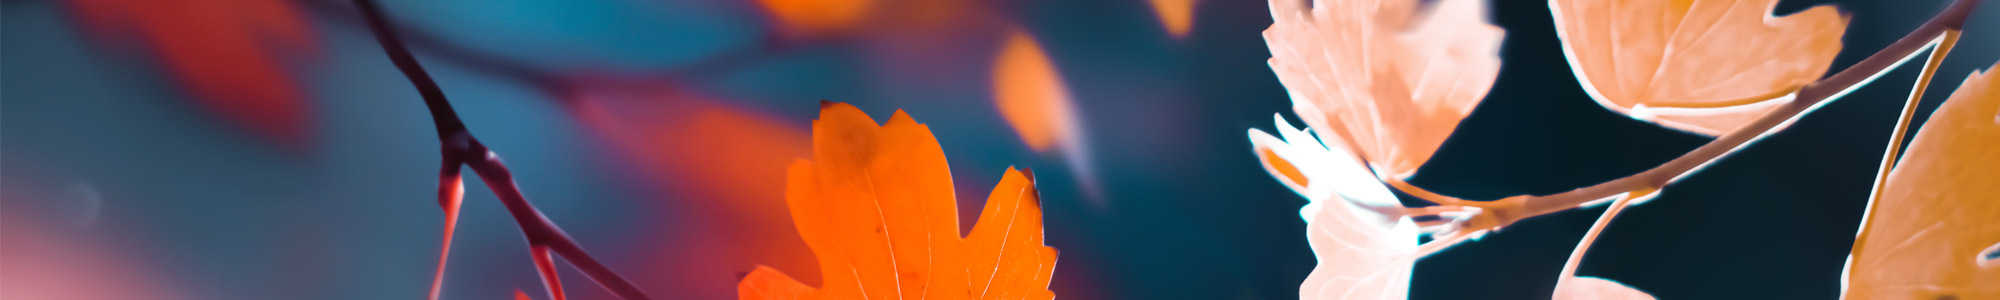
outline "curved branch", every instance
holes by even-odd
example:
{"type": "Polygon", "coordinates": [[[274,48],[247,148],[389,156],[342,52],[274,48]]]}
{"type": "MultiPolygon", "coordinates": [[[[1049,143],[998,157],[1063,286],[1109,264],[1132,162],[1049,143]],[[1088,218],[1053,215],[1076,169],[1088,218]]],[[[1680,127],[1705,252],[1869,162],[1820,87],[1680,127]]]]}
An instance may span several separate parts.
{"type": "MultiPolygon", "coordinates": [[[[649,299],[637,287],[594,259],[528,201],[514,182],[511,174],[498,156],[475,139],[457,115],[441,89],[416,60],[373,0],[353,0],[392,62],[416,87],[432,116],[439,135],[445,165],[441,171],[441,186],[440,201],[447,211],[447,252],[449,245],[449,231],[456,219],[458,171],[460,165],[471,167],[500,199],[520,226],[530,246],[531,253],[553,299],[564,299],[559,282],[549,257],[551,251],[569,261],[578,269],[613,293],[624,299],[649,299]]],[[[441,254],[439,276],[435,279],[431,297],[435,299],[441,286],[444,259],[441,254]]]]}
{"type": "MultiPolygon", "coordinates": [[[[1775,108],[1752,122],[1657,167],[1626,177],[1565,192],[1541,196],[1529,195],[1509,197],[1490,205],[1509,212],[1492,216],[1479,216],[1474,219],[1487,218],[1497,225],[1467,228],[1475,230],[1497,229],[1522,219],[1549,214],[1616,197],[1631,191],[1658,189],[1696,172],[1759,139],[1782,130],[1803,115],[1862,86],[1916,56],[1921,51],[1939,44],[1948,34],[1961,30],[1972,10],[1981,0],[1957,0],[1933,18],[1884,49],[1833,75],[1803,87],[1793,94],[1796,98],[1775,108]]],[[[1437,203],[1460,202],[1464,200],[1430,192],[1409,184],[1392,181],[1391,186],[1417,197],[1437,203]]]]}

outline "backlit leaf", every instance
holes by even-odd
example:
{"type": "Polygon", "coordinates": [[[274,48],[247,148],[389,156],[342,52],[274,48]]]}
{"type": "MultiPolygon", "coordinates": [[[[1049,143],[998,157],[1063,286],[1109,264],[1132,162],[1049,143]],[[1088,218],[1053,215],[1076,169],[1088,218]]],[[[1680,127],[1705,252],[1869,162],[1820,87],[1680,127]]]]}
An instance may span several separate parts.
{"type": "MultiPolygon", "coordinates": [[[[1267,171],[1280,181],[1310,201],[1299,213],[1305,220],[1312,221],[1317,215],[1320,206],[1335,202],[1348,202],[1355,205],[1371,208],[1403,208],[1400,201],[1344,148],[1337,145],[1326,145],[1313,136],[1310,129],[1303,130],[1296,128],[1279,116],[1275,116],[1277,129],[1284,138],[1280,139],[1252,128],[1249,133],[1254,149],[1267,171]]],[[[1381,221],[1382,217],[1374,217],[1375,221],[1381,221]]]]}
{"type": "Polygon", "coordinates": [[[1648,294],[1616,282],[1606,279],[1591,277],[1569,276],[1560,280],[1552,298],[1559,300],[1651,300],[1655,298],[1648,294]]]}
{"type": "Polygon", "coordinates": [[[1486,8],[1482,0],[1314,0],[1310,8],[1303,0],[1271,0],[1274,24],[1264,32],[1272,57],[1269,64],[1291,94],[1297,114],[1326,141],[1352,149],[1383,177],[1406,177],[1427,160],[1488,91],[1499,70],[1498,50],[1504,31],[1486,22],[1486,8]]]}
{"type": "Polygon", "coordinates": [[[1039,196],[1025,173],[1009,169],[993,191],[969,236],[960,238],[950,173],[944,155],[929,129],[899,110],[882,126],[851,105],[828,102],[813,126],[813,158],[792,163],[785,195],[799,233],[818,257],[824,282],[818,289],[795,281],[778,271],[761,267],[746,276],[738,285],[740,299],[1052,299],[1054,295],[1046,289],[1055,264],[1056,250],[1043,245],[1039,196]]]}
{"type": "Polygon", "coordinates": [[[1415,261],[1419,258],[1417,226],[1407,217],[1399,218],[1392,223],[1369,222],[1373,213],[1342,202],[1324,203],[1306,226],[1309,244],[1318,259],[1318,264],[1300,286],[1300,299],[1406,299],[1415,261]]]}
{"type": "Polygon", "coordinates": [[[1672,128],[1713,136],[1733,130],[1791,98],[1782,96],[1820,78],[1841,48],[1841,39],[1848,20],[1831,6],[1817,6],[1782,18],[1770,15],[1778,0],[1554,0],[1550,2],[1558,32],[1575,75],[1598,104],[1633,117],[1672,128]]]}
{"type": "Polygon", "coordinates": [[[1995,197],[2000,195],[2000,152],[1993,148],[2000,139],[2000,77],[1991,69],[1970,75],[1921,127],[1902,158],[1891,171],[1879,197],[1871,203],[1844,274],[1845,299],[2000,299],[2000,247],[2000,203],[1995,197]]]}

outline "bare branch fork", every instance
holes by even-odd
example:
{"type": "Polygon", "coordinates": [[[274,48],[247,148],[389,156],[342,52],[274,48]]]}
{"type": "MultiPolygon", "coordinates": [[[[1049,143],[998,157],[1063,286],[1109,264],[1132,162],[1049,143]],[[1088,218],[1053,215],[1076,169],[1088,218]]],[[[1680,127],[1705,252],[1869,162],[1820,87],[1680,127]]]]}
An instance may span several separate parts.
{"type": "Polygon", "coordinates": [[[1385,180],[1391,187],[1442,206],[1479,208],[1480,213],[1424,245],[1425,255],[1491,230],[1495,230],[1521,220],[1612,200],[1612,205],[1577,250],[1576,254],[1588,247],[1590,238],[1623,206],[1655,196],[1658,190],[1695,172],[1762,138],[1780,131],[1805,114],[1848,93],[1913,58],[1926,49],[1934,49],[1925,69],[1903,111],[1888,153],[1882,166],[1884,173],[1893,163],[1896,151],[1915,105],[1939,63],[1955,42],[1972,10],[1981,0],[1957,0],[1927,22],[1882,50],[1839,72],[1785,95],[1792,98],[1754,121],[1659,166],[1630,176],[1557,194],[1513,196],[1491,201],[1475,201],[1439,194],[1394,178],[1385,180]]]}
{"type": "Polygon", "coordinates": [[[374,0],[353,0],[393,64],[415,85],[432,117],[441,143],[443,164],[440,173],[439,201],[446,214],[443,247],[429,298],[435,300],[440,296],[444,272],[463,194],[461,167],[470,167],[498,197],[520,226],[530,248],[531,256],[552,299],[561,300],[565,299],[550,253],[560,256],[609,291],[623,299],[649,299],[637,287],[592,257],[528,201],[515,183],[510,172],[497,155],[474,138],[455,112],[438,85],[427,73],[398,37],[392,25],[383,15],[374,0]]]}

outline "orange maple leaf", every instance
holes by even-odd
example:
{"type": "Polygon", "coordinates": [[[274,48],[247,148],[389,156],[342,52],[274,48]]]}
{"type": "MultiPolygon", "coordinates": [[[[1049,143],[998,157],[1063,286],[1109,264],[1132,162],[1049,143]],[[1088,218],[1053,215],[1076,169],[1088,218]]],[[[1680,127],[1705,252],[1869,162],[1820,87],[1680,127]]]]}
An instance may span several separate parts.
{"type": "Polygon", "coordinates": [[[813,160],[797,160],[790,167],[785,196],[799,233],[819,259],[824,282],[820,288],[812,288],[768,267],[759,266],[739,283],[739,299],[1052,299],[1055,295],[1047,289],[1056,259],[1056,250],[1043,245],[1039,197],[1026,173],[1009,168],[990,196],[970,235],[960,238],[950,171],[942,151],[929,129],[899,110],[882,126],[858,109],[843,103],[823,103],[820,119],[813,122],[813,160]]]}
{"type": "Polygon", "coordinates": [[[307,107],[299,88],[284,69],[281,50],[304,51],[314,45],[311,30],[291,2],[279,0],[210,0],[188,1],[114,0],[67,0],[82,24],[99,35],[138,40],[156,55],[160,61],[205,107],[270,137],[287,142],[300,142],[309,131],[307,107]]]}
{"type": "Polygon", "coordinates": [[[1820,78],[1842,47],[1840,40],[1848,20],[1832,6],[1817,6],[1788,16],[1776,17],[1769,15],[1779,0],[1721,1],[1671,0],[1555,0],[1550,2],[1558,35],[1575,74],[1589,94],[1602,106],[1638,119],[1704,135],[1718,135],[1734,129],[1791,100],[1790,93],[1820,78]]]}
{"type": "Polygon", "coordinates": [[[1315,0],[1310,8],[1301,0],[1271,0],[1274,24],[1263,33],[1273,56],[1268,63],[1291,94],[1296,114],[1329,144],[1350,149],[1383,177],[1407,177],[1427,160],[1488,91],[1499,71],[1498,49],[1504,32],[1485,21],[1485,8],[1482,0],[1440,0],[1420,8],[1418,0],[1315,0]]]}
{"type": "Polygon", "coordinates": [[[2000,75],[1993,74],[1999,63],[1984,72],[1973,73],[1929,118],[1908,147],[1908,151],[1891,170],[1878,198],[1872,199],[1843,276],[1845,299],[2000,299],[2000,202],[1993,199],[2000,194],[2000,152],[1992,149],[2000,139],[2000,75]]]}

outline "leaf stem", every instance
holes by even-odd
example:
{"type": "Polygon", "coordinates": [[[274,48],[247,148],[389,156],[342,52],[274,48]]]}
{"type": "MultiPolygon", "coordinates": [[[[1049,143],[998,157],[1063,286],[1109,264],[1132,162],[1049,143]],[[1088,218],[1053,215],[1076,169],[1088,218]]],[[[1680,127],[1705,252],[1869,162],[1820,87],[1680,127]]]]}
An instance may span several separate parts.
{"type": "MultiPolygon", "coordinates": [[[[1917,107],[1937,70],[1948,52],[1955,46],[1960,34],[1959,30],[1948,30],[1939,39],[1938,46],[1931,52],[1930,57],[1913,87],[1889,140],[1875,180],[1872,185],[1869,200],[1865,206],[1861,226],[1857,226],[1855,245],[1859,246],[1868,238],[1862,229],[1867,225],[1868,217],[1878,202],[1892,169],[1899,158],[1902,145],[1917,107]]],[[[1849,258],[1857,257],[1861,248],[1855,247],[1849,258]]]]}
{"type": "MultiPolygon", "coordinates": [[[[416,87],[432,116],[439,135],[444,165],[440,175],[441,183],[452,186],[441,186],[440,200],[447,210],[447,233],[446,250],[448,254],[450,228],[455,226],[457,199],[463,192],[457,185],[459,165],[470,167],[500,199],[522,229],[544,282],[549,285],[552,299],[563,299],[558,278],[548,255],[553,250],[590,278],[623,299],[649,299],[637,287],[594,259],[548,219],[523,196],[509,171],[496,154],[480,143],[464,125],[434,79],[429,76],[401,40],[374,0],[353,0],[392,62],[416,87]]],[[[439,275],[435,279],[431,296],[435,299],[441,286],[445,254],[440,256],[439,275]]]]}
{"type": "Polygon", "coordinates": [[[1575,275],[1575,271],[1585,254],[1596,238],[1608,225],[1623,208],[1634,202],[1644,201],[1647,197],[1653,197],[1657,195],[1658,189],[1648,189],[1623,193],[1617,196],[1618,197],[1594,223],[1580,240],[1562,269],[1560,278],[1566,278],[1575,275]]]}
{"type": "MultiPolygon", "coordinates": [[[[1826,78],[1803,87],[1796,92],[1792,101],[1781,104],[1756,120],[1668,162],[1637,174],[1569,191],[1547,195],[1524,195],[1505,198],[1499,203],[1484,205],[1498,217],[1497,224],[1486,228],[1467,228],[1471,230],[1497,229],[1523,219],[1549,214],[1616,197],[1628,192],[1661,188],[1691,174],[1757,140],[1782,130],[1808,112],[1848,93],[1916,56],[1918,52],[1937,44],[1942,37],[1961,30],[1972,10],[1981,0],[1957,0],[1933,18],[1897,41],[1848,68],[1826,78]]],[[[1444,203],[1464,200],[1426,191],[1413,185],[1391,182],[1393,187],[1432,202],[1444,203]]]]}

